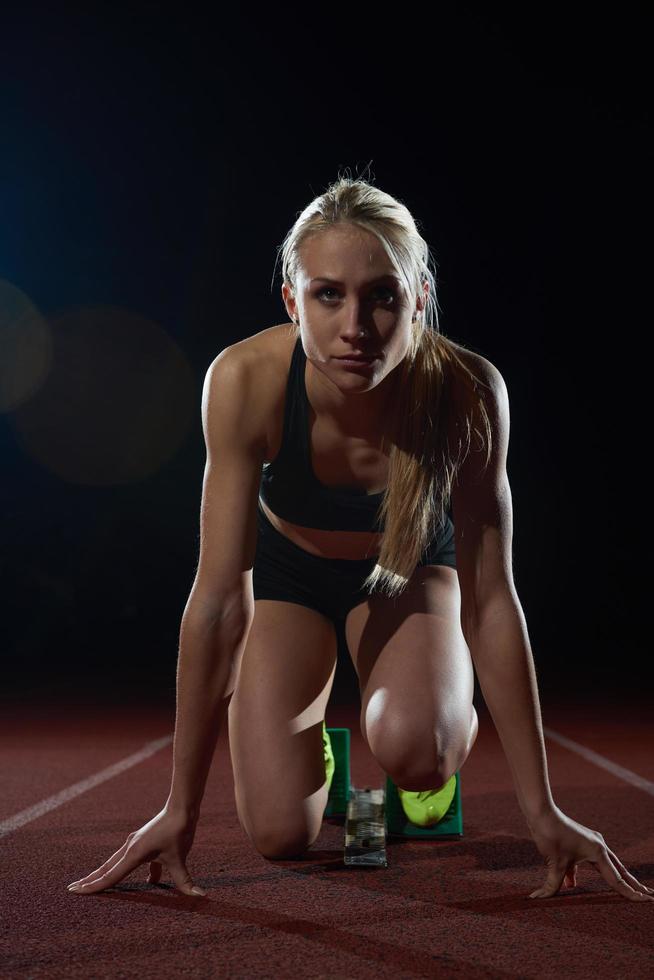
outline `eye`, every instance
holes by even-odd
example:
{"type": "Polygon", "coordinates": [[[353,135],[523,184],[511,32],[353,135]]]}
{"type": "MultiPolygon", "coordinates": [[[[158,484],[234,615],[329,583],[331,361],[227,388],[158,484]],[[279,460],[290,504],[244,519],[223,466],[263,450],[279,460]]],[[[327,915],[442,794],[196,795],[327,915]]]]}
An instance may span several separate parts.
{"type": "MultiPolygon", "coordinates": [[[[378,293],[386,293],[385,302],[392,301],[395,299],[395,293],[392,288],[384,286],[378,286],[372,292],[373,296],[378,293]]],[[[320,288],[315,295],[320,298],[326,293],[333,293],[337,291],[334,288],[325,286],[320,288]]]]}

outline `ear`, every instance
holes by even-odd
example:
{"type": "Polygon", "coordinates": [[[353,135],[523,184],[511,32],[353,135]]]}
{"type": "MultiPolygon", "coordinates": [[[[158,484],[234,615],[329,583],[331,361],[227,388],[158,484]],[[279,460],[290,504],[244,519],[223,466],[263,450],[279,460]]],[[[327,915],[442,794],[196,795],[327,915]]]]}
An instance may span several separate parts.
{"type": "Polygon", "coordinates": [[[298,315],[297,304],[293,291],[290,285],[286,283],[283,283],[281,288],[282,294],[282,298],[290,319],[295,321],[298,315]]]}
{"type": "Polygon", "coordinates": [[[416,308],[419,312],[423,312],[425,308],[427,302],[427,298],[429,293],[429,283],[425,281],[422,288],[422,296],[417,296],[416,301],[416,308]]]}

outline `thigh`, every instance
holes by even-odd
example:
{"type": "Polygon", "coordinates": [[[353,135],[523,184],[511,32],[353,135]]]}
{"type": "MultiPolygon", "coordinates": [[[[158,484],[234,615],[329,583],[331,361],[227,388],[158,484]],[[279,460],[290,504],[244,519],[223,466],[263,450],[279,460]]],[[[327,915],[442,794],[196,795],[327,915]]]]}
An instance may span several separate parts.
{"type": "Polygon", "coordinates": [[[254,614],[242,655],[238,679],[228,710],[229,738],[238,815],[244,830],[264,856],[287,856],[301,851],[317,837],[327,801],[322,735],[322,725],[336,667],[337,643],[333,624],[319,612],[304,605],[288,601],[256,599],[254,614]]]}
{"type": "MultiPolygon", "coordinates": [[[[406,775],[412,765],[416,768],[415,777],[419,782],[421,771],[437,766],[452,772],[462,764],[476,734],[476,714],[473,707],[474,677],[472,660],[460,626],[460,591],[455,568],[444,565],[417,566],[402,595],[393,599],[378,594],[352,608],[345,621],[345,639],[359,678],[361,693],[361,730],[370,748],[386,772],[406,775]]],[[[403,788],[412,789],[407,776],[403,788]]]]}

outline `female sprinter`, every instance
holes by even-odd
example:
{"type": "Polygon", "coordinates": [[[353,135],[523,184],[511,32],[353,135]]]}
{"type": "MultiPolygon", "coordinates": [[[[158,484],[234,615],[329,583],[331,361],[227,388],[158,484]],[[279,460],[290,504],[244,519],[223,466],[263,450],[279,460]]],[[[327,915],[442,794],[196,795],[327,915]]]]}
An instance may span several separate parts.
{"type": "Polygon", "coordinates": [[[626,899],[647,902],[649,890],[628,871],[600,834],[577,823],[555,805],[548,778],[534,665],[525,620],[512,575],[512,502],[506,470],[510,409],[504,379],[493,363],[446,338],[439,330],[435,286],[428,247],[405,205],[364,180],[341,177],[302,211],[282,244],[283,300],[290,319],[224,349],[207,369],[201,413],[207,450],[201,510],[201,540],[197,574],[181,621],[173,773],[166,805],[99,868],[73,884],[85,895],[113,886],[143,862],[150,863],[149,882],[157,882],[165,868],[181,892],[201,894],[186,866],[218,733],[227,713],[238,819],[255,848],[268,859],[299,856],[319,835],[334,763],[323,722],[336,668],[338,619],[361,684],[361,732],[371,752],[401,791],[402,804],[415,823],[427,824],[449,804],[456,777],[476,739],[478,724],[473,703],[473,664],[512,771],[519,805],[548,870],[532,897],[548,897],[576,883],[576,865],[587,861],[626,899]]]}

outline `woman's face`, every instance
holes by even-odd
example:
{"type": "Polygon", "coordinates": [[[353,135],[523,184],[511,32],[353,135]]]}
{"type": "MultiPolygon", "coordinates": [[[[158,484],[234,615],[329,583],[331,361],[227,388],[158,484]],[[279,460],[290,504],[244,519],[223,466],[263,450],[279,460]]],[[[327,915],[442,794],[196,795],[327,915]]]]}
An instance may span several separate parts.
{"type": "Polygon", "coordinates": [[[310,236],[300,247],[295,295],[285,283],[281,292],[289,315],[299,321],[304,346],[308,359],[344,392],[362,392],[377,386],[406,356],[411,342],[412,318],[416,310],[424,308],[424,301],[408,295],[383,246],[373,234],[352,225],[342,225],[310,236]],[[375,354],[374,360],[353,367],[344,363],[343,356],[349,354],[375,354]]]}

